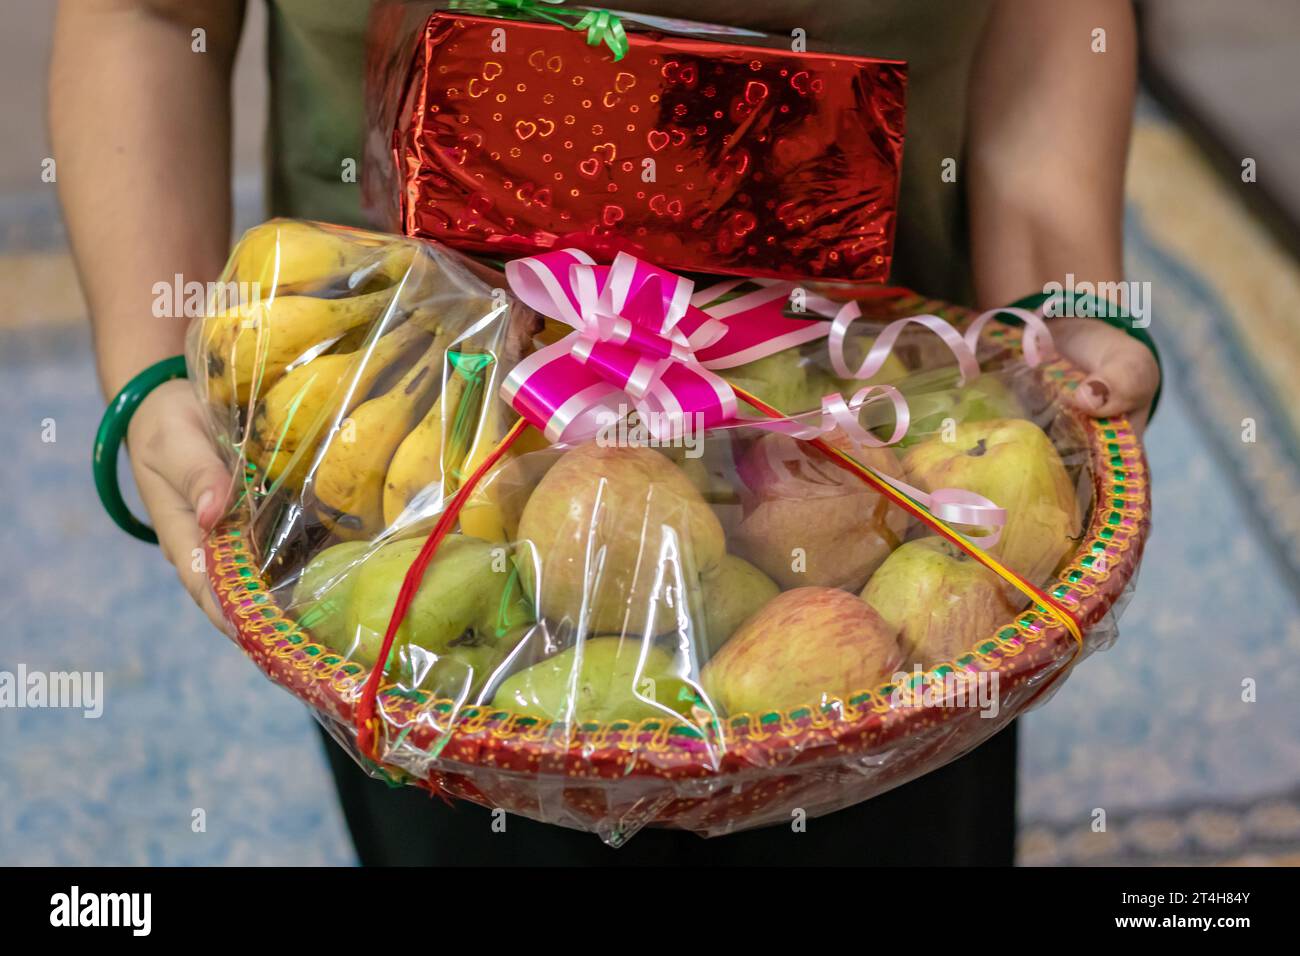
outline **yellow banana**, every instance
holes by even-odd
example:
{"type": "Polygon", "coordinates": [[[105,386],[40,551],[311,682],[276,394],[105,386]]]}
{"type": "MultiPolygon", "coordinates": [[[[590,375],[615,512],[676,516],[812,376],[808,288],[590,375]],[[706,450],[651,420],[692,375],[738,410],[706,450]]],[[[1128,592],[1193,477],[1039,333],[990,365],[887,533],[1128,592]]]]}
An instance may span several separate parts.
{"type": "Polygon", "coordinates": [[[372,347],[350,352],[325,354],[289,371],[273,385],[257,403],[249,433],[248,457],[273,481],[278,481],[292,465],[292,472],[285,481],[292,486],[300,486],[321,433],[330,420],[346,414],[367,395],[380,375],[426,333],[420,328],[407,323],[378,339],[372,347]]]}
{"type": "MultiPolygon", "coordinates": [[[[499,498],[499,487],[494,480],[510,460],[530,451],[548,447],[545,439],[537,430],[529,428],[518,438],[506,455],[479,483],[466,502],[459,516],[460,529],[464,534],[495,542],[503,542],[508,539],[507,526],[499,498]]],[[[470,477],[497,446],[513,423],[513,416],[507,416],[508,406],[499,396],[499,366],[494,363],[493,368],[484,370],[486,388],[479,403],[481,407],[470,450],[459,469],[453,469],[455,488],[470,477]]]]}
{"type": "Polygon", "coordinates": [[[429,486],[441,482],[443,497],[454,489],[449,476],[460,464],[466,449],[464,439],[459,440],[455,426],[466,383],[464,378],[454,367],[449,373],[441,392],[427,414],[399,445],[388,468],[384,486],[383,509],[385,525],[392,526],[414,497],[429,486]]]}
{"type": "Polygon", "coordinates": [[[373,536],[382,530],[384,481],[391,460],[398,446],[427,410],[429,399],[438,387],[446,343],[440,335],[392,389],[359,405],[331,434],[311,480],[319,505],[318,514],[340,537],[354,539],[373,536]]]}
{"type": "Polygon", "coordinates": [[[411,261],[415,248],[413,243],[301,221],[271,220],[245,233],[232,255],[232,279],[237,282],[255,284],[262,296],[303,288],[313,288],[333,284],[367,266],[391,280],[400,275],[411,261]]]}
{"type": "Polygon", "coordinates": [[[296,295],[278,295],[273,299],[244,303],[206,318],[202,327],[201,350],[206,364],[208,400],[225,404],[245,404],[254,390],[269,387],[285,370],[288,365],[316,346],[375,320],[392,304],[394,296],[388,289],[367,294],[333,299],[296,295]]]}

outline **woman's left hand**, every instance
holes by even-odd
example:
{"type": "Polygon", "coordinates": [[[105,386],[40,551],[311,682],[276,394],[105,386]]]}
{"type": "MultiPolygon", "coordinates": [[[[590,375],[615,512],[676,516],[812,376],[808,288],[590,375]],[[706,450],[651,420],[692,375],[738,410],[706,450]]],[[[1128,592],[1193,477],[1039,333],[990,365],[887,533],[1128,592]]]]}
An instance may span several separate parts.
{"type": "Polygon", "coordinates": [[[1154,356],[1146,346],[1123,331],[1094,318],[1063,318],[1052,319],[1049,324],[1057,349],[1067,358],[1087,373],[1087,377],[1072,394],[1071,402],[1079,409],[1095,417],[1126,416],[1139,435],[1145,426],[1151,403],[1160,381],[1160,372],[1154,356]]]}

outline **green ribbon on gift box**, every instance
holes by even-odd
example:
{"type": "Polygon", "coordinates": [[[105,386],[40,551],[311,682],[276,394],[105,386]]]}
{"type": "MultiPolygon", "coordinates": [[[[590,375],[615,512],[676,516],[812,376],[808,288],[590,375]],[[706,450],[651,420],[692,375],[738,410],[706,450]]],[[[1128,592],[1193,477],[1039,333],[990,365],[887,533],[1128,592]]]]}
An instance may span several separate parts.
{"type": "Polygon", "coordinates": [[[545,7],[561,4],[564,0],[452,0],[449,8],[511,19],[547,22],[573,30],[586,32],[586,42],[592,46],[606,45],[617,62],[628,53],[629,42],[621,20],[611,11],[599,8],[567,9],[551,11],[545,7]]]}

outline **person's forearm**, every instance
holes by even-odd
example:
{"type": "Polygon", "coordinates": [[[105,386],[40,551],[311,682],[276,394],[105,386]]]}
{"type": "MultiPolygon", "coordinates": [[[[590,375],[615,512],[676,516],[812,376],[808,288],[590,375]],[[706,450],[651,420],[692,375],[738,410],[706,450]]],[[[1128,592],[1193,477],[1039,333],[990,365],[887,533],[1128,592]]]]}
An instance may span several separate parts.
{"type": "Polygon", "coordinates": [[[230,239],[230,72],[242,18],[242,1],[167,3],[132,0],[75,0],[59,5],[50,78],[50,120],[62,209],[93,322],[101,386],[110,396],[143,367],[182,350],[185,316],[154,316],[155,285],[181,275],[186,283],[215,280],[224,262],[230,239]],[[206,53],[192,50],[194,29],[205,30],[206,53]]]}
{"type": "Polygon", "coordinates": [[[982,40],[971,89],[971,145],[967,161],[975,291],[980,308],[1003,305],[1074,275],[1076,282],[1109,282],[1123,279],[1122,243],[1123,183],[1136,80],[1136,42],[1132,12],[1127,0],[1000,0],[982,40]],[[1093,52],[1101,37],[1095,30],[1104,30],[1105,52],[1093,52]]]}

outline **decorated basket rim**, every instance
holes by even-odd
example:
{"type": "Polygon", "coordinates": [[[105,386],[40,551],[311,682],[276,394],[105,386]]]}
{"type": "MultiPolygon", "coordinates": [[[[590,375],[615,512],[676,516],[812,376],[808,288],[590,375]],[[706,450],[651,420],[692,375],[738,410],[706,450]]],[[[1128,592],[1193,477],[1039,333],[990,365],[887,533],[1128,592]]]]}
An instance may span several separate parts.
{"type": "MultiPolygon", "coordinates": [[[[665,717],[558,724],[564,732],[552,733],[553,722],[486,705],[464,705],[384,683],[378,696],[385,729],[402,728],[398,738],[419,749],[431,749],[445,766],[497,763],[494,758],[507,750],[526,757],[535,770],[544,764],[574,777],[595,765],[599,777],[645,776],[699,777],[769,766],[782,753],[790,763],[804,763],[828,755],[869,749],[925,726],[951,720],[955,709],[891,706],[897,685],[886,683],[821,704],[718,718],[725,747],[695,725],[665,717]]],[[[208,575],[225,616],[235,626],[237,642],[267,675],[313,707],[349,725],[355,725],[355,708],[371,669],[319,643],[278,605],[257,568],[248,535],[249,512],[246,506],[229,515],[206,540],[208,575]]],[[[1061,409],[1087,442],[1093,491],[1091,515],[1073,557],[1044,590],[1075,617],[1084,634],[1107,613],[1136,569],[1150,524],[1150,493],[1144,452],[1130,424],[1123,418],[1093,419],[1067,404],[1061,409]]],[[[1066,627],[1044,609],[1030,606],[956,658],[923,670],[922,681],[938,681],[955,672],[999,672],[1001,680],[1024,686],[1052,671],[1066,672],[1081,649],[1066,627]],[[1066,653],[1071,657],[1064,668],[1057,667],[1066,653]]],[[[1060,356],[1037,370],[1048,387],[1062,394],[1078,386],[1085,375],[1060,356]]],[[[999,325],[984,332],[1000,344],[1018,346],[1019,330],[999,325]]]]}

